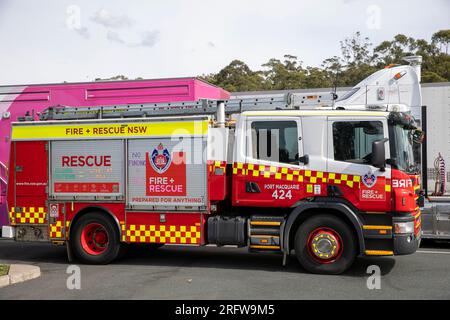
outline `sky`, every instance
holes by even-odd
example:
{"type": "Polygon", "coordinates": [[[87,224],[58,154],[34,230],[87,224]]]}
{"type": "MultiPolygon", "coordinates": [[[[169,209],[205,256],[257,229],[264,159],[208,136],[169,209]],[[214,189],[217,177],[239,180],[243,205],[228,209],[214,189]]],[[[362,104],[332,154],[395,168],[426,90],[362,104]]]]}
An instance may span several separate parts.
{"type": "Polygon", "coordinates": [[[319,67],[324,59],[340,54],[339,42],[359,31],[375,44],[392,38],[399,33],[418,38],[430,39],[431,35],[438,30],[450,28],[450,0],[316,0],[312,1],[296,0],[123,0],[41,0],[37,1],[21,0],[0,0],[0,85],[92,81],[96,78],[106,78],[120,74],[132,78],[141,77],[151,79],[201,75],[218,71],[234,59],[242,60],[255,70],[261,69],[261,65],[271,58],[282,59],[285,54],[295,55],[307,65],[319,67]]]}

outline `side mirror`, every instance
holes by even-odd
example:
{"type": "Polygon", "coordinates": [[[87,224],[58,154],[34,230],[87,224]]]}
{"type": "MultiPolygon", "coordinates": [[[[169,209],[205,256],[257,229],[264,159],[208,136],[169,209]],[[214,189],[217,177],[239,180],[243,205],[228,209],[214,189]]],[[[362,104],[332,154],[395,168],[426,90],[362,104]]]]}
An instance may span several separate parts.
{"type": "Polygon", "coordinates": [[[385,139],[374,141],[373,140],[372,147],[372,164],[373,166],[378,168],[383,171],[384,170],[386,165],[385,148],[385,144],[388,140],[387,138],[383,138],[385,139]]]}

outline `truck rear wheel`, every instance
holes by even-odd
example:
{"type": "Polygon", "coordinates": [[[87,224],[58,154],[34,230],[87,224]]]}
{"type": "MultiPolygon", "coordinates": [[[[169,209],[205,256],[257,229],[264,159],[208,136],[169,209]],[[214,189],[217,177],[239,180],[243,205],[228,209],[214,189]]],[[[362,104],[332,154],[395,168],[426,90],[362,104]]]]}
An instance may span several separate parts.
{"type": "Polygon", "coordinates": [[[332,215],[324,215],[313,216],[299,226],[295,238],[295,249],[296,255],[301,265],[308,271],[313,273],[330,274],[340,274],[349,268],[352,264],[356,256],[356,241],[350,228],[344,221],[332,215]]]}
{"type": "Polygon", "coordinates": [[[99,212],[92,212],[83,216],[76,222],[71,239],[71,244],[75,255],[81,262],[89,264],[108,264],[118,257],[122,251],[117,228],[112,220],[103,213],[99,212]]]}

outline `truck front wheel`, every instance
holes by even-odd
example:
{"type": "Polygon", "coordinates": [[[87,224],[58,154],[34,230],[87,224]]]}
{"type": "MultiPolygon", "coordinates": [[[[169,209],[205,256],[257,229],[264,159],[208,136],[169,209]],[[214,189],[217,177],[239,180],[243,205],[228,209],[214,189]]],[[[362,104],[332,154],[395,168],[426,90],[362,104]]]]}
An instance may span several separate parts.
{"type": "Polygon", "coordinates": [[[121,245],[119,239],[119,234],[116,227],[111,219],[100,212],[92,212],[84,215],[79,219],[74,227],[70,242],[75,255],[81,262],[89,264],[108,264],[118,257],[121,251],[121,245]]]}
{"type": "Polygon", "coordinates": [[[313,216],[301,224],[298,229],[295,238],[295,249],[296,255],[301,265],[308,271],[313,273],[330,274],[339,274],[343,272],[351,266],[356,256],[356,242],[352,231],[346,223],[340,219],[332,215],[325,215],[313,216]]]}

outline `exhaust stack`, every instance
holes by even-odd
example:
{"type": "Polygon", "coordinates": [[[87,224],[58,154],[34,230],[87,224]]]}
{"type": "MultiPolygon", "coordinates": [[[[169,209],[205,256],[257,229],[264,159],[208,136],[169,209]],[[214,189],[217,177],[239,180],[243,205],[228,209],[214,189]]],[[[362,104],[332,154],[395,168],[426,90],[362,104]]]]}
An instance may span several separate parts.
{"type": "Polygon", "coordinates": [[[410,66],[414,69],[417,75],[419,84],[421,81],[421,72],[422,56],[407,56],[402,59],[407,62],[408,62],[410,66]]]}

